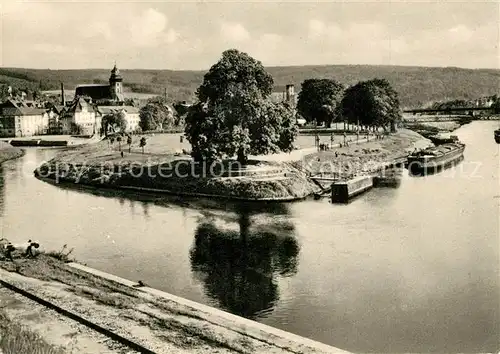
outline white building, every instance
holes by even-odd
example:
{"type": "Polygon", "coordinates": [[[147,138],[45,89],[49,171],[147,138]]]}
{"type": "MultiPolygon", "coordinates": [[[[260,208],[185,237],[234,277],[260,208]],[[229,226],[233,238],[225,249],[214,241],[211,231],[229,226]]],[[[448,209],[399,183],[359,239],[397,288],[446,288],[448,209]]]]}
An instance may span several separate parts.
{"type": "Polygon", "coordinates": [[[63,134],[78,134],[91,135],[98,132],[100,128],[100,122],[97,118],[96,110],[92,104],[81,97],[77,97],[72,103],[68,109],[64,113],[61,119],[63,134]]]}
{"type": "Polygon", "coordinates": [[[7,137],[21,137],[37,135],[47,134],[48,124],[48,116],[45,114],[46,110],[40,108],[26,107],[22,102],[18,103],[10,99],[1,105],[0,118],[0,136],[7,137]]]}
{"type": "Polygon", "coordinates": [[[131,106],[97,106],[97,110],[99,118],[102,122],[102,118],[106,115],[115,113],[120,112],[124,113],[125,120],[127,124],[126,128],[126,132],[131,132],[136,131],[139,126],[140,119],[139,116],[139,109],[135,107],[131,106]]]}

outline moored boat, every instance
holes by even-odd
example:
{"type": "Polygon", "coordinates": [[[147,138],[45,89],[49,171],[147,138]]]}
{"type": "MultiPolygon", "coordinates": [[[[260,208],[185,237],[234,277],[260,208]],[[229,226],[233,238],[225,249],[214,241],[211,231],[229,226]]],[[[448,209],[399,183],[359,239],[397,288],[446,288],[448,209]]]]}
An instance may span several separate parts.
{"type": "Polygon", "coordinates": [[[437,135],[429,136],[429,138],[435,145],[439,145],[458,142],[460,141],[456,135],[442,134],[435,134],[437,135]]]}
{"type": "Polygon", "coordinates": [[[494,132],[494,138],[496,142],[496,143],[500,143],[500,127],[498,130],[497,128],[494,132]]]}
{"type": "Polygon", "coordinates": [[[433,172],[452,165],[462,160],[463,158],[463,153],[465,149],[465,143],[457,142],[439,145],[435,147],[431,147],[409,155],[408,160],[408,170],[412,172],[422,173],[433,172]]]}

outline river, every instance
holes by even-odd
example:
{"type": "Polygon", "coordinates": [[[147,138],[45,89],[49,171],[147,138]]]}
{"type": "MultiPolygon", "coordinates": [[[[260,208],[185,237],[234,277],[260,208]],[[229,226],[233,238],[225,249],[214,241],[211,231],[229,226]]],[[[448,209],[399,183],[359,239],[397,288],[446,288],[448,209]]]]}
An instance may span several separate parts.
{"type": "Polygon", "coordinates": [[[0,236],[17,242],[36,237],[46,249],[74,248],[73,256],[90,266],[134,280],[142,280],[149,285],[186,298],[206,304],[353,352],[491,352],[500,350],[499,197],[499,146],[492,137],[497,122],[474,122],[461,128],[455,132],[467,145],[464,161],[456,167],[431,176],[420,177],[405,176],[399,189],[375,189],[347,205],[334,205],[325,200],[273,205],[239,204],[146,196],[61,188],[35,179],[32,173],[36,166],[53,156],[58,150],[29,148],[22,159],[7,162],[0,167],[0,236]]]}

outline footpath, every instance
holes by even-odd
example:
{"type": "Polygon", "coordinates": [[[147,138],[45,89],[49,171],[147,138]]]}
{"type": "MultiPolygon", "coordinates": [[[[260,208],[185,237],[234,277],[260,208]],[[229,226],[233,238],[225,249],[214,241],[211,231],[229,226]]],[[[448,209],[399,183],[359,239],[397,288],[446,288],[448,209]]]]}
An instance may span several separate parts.
{"type": "MultiPolygon", "coordinates": [[[[347,353],[340,349],[283,331],[207,306],[197,303],[124,279],[75,263],[65,263],[41,253],[36,259],[17,258],[14,263],[0,260],[0,291],[1,306],[0,310],[13,324],[22,322],[28,325],[30,330],[40,335],[48,344],[63,347],[67,353],[123,353],[123,342],[115,338],[124,338],[138,347],[130,346],[126,352],[178,354],[197,353],[203,354],[214,353],[271,353],[294,354],[347,353]],[[47,303],[64,317],[43,309],[40,305],[32,306],[12,292],[9,296],[7,288],[13,287],[29,294],[35,299],[47,303]],[[81,321],[89,321],[94,330],[82,327],[81,321]],[[92,338],[97,344],[91,347],[92,338]],[[68,321],[68,316],[78,320],[68,321]]],[[[0,348],[4,349],[0,338],[0,348]]]]}

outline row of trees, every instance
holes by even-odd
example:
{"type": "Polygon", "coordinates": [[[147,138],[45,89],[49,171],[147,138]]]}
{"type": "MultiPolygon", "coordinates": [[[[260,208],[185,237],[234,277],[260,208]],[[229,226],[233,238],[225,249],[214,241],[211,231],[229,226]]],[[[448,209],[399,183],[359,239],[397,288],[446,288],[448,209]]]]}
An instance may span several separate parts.
{"type": "MultiPolygon", "coordinates": [[[[232,49],[224,52],[219,62],[212,66],[196,93],[197,102],[188,112],[186,117],[185,134],[192,147],[192,156],[197,161],[236,156],[240,163],[247,163],[249,155],[267,154],[281,151],[286,152],[293,150],[293,143],[298,132],[294,108],[285,103],[273,103],[270,98],[274,85],[272,76],[266,71],[261,63],[242,52],[232,49]]],[[[401,117],[398,95],[386,80],[377,79],[361,82],[347,89],[335,80],[325,79],[304,80],[299,96],[297,110],[307,121],[327,124],[340,119],[366,126],[380,126],[385,128],[389,125],[393,126],[401,117]]]]}
{"type": "Polygon", "coordinates": [[[401,110],[397,93],[385,79],[376,79],[360,82],[350,87],[346,88],[338,82],[332,79],[308,79],[303,82],[298,98],[297,109],[298,113],[309,123],[324,124],[329,126],[335,121],[341,121],[371,127],[381,127],[385,129],[390,126],[393,130],[396,124],[401,118],[401,110]]]}

